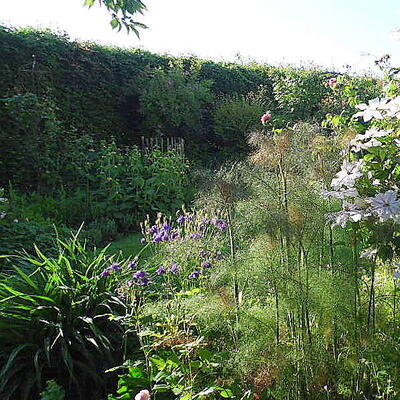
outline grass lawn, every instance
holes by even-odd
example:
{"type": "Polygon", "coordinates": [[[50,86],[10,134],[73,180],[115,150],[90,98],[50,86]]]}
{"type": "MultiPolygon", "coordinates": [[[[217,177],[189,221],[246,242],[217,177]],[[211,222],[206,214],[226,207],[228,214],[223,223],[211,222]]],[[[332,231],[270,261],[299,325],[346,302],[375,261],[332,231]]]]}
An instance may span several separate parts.
{"type": "Polygon", "coordinates": [[[125,257],[134,256],[144,247],[140,242],[142,235],[141,233],[133,233],[135,234],[130,234],[126,236],[121,237],[112,242],[107,252],[111,254],[120,253],[125,257]]]}

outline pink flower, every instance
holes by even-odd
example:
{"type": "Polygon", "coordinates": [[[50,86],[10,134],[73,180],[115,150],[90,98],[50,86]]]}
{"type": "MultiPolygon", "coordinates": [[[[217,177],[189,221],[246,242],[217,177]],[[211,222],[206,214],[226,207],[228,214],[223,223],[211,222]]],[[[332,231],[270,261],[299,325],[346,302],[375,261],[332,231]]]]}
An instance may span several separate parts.
{"type": "Polygon", "coordinates": [[[148,390],[142,390],[135,396],[134,400],[150,400],[150,394],[148,390]]]}
{"type": "Polygon", "coordinates": [[[335,78],[331,78],[330,80],[329,78],[328,85],[329,87],[333,89],[336,85],[337,83],[337,79],[335,78]]]}
{"type": "Polygon", "coordinates": [[[266,112],[261,118],[261,121],[264,126],[272,117],[272,114],[270,112],[266,112]]]}

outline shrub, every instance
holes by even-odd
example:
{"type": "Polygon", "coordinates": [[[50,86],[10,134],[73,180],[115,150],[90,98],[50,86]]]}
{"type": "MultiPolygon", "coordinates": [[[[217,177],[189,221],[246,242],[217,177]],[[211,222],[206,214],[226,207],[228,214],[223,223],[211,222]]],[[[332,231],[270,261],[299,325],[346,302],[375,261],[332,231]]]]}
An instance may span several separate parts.
{"type": "Polygon", "coordinates": [[[199,82],[194,79],[189,77],[180,69],[173,69],[169,71],[157,70],[152,72],[148,78],[143,80],[139,97],[140,111],[142,118],[142,131],[153,136],[160,133],[170,136],[180,136],[188,138],[196,137],[202,133],[203,120],[205,111],[209,106],[213,99],[210,89],[210,81],[205,81],[199,82]]]}
{"type": "MultiPolygon", "coordinates": [[[[146,214],[154,214],[158,212],[173,213],[190,199],[191,193],[187,188],[189,167],[185,159],[174,151],[166,153],[156,149],[143,154],[136,146],[120,148],[113,142],[108,143],[102,142],[95,146],[86,148],[90,156],[81,156],[82,165],[78,164],[79,152],[76,152],[75,166],[70,161],[60,174],[69,174],[62,178],[65,186],[53,187],[49,193],[32,192],[24,194],[10,187],[7,194],[8,198],[7,207],[8,216],[0,221],[0,230],[3,225],[3,240],[12,239],[12,227],[17,228],[11,223],[16,217],[25,226],[30,225],[32,229],[51,226],[54,222],[62,231],[64,227],[77,228],[85,221],[85,232],[92,241],[99,244],[114,238],[119,233],[138,228],[139,222],[145,218],[146,214]]],[[[23,232],[22,228],[15,230],[15,243],[19,239],[18,235],[23,232]]],[[[28,234],[25,243],[31,244],[32,236],[28,234]]],[[[7,251],[13,250],[8,246],[7,251]]]]}
{"type": "Polygon", "coordinates": [[[44,97],[40,98],[34,94],[20,94],[1,100],[1,110],[3,128],[0,133],[0,140],[3,144],[2,159],[0,166],[0,177],[3,182],[13,180],[26,189],[41,189],[60,183],[59,169],[57,165],[60,158],[60,149],[58,145],[61,138],[60,124],[56,116],[56,107],[53,101],[49,98],[44,97]]]}
{"type": "Polygon", "coordinates": [[[292,119],[303,119],[308,120],[311,118],[323,118],[320,112],[322,104],[322,100],[326,97],[328,90],[323,84],[326,79],[325,75],[317,70],[302,70],[287,69],[276,71],[273,77],[274,82],[273,87],[274,95],[280,111],[288,115],[292,119]]]}
{"type": "Polygon", "coordinates": [[[222,99],[218,104],[213,113],[213,125],[215,133],[223,138],[226,142],[226,148],[231,149],[225,152],[231,155],[236,155],[236,157],[247,149],[246,136],[247,134],[261,125],[260,118],[265,111],[265,105],[258,99],[254,99],[249,96],[244,96],[240,97],[230,97],[222,99]],[[238,149],[242,152],[238,154],[238,149]]]}

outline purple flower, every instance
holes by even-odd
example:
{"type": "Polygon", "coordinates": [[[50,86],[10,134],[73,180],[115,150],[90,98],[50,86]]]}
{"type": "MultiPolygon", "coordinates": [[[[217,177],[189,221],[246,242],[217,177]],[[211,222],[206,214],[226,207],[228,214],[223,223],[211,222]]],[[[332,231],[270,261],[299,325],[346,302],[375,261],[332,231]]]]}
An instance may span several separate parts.
{"type": "Polygon", "coordinates": [[[162,236],[161,237],[162,241],[167,241],[169,240],[169,236],[168,232],[163,232],[162,236]]]}
{"type": "Polygon", "coordinates": [[[155,242],[155,243],[163,241],[163,233],[159,233],[155,234],[153,238],[153,242],[155,242]]]}
{"type": "Polygon", "coordinates": [[[185,216],[179,216],[177,219],[177,223],[181,224],[185,222],[186,218],[185,216]]]}
{"type": "Polygon", "coordinates": [[[225,257],[224,256],[219,250],[217,253],[216,251],[215,257],[217,260],[221,260],[225,257]]]}
{"type": "Polygon", "coordinates": [[[153,225],[149,230],[150,233],[153,234],[157,233],[159,230],[159,228],[155,225],[153,225]]]}
{"type": "Polygon", "coordinates": [[[151,279],[146,272],[142,271],[137,271],[137,272],[133,274],[133,278],[135,279],[134,284],[141,286],[145,286],[151,283],[151,279]]]}
{"type": "Polygon", "coordinates": [[[132,261],[128,266],[128,268],[132,269],[136,268],[138,264],[136,260],[132,261]]]}
{"type": "Polygon", "coordinates": [[[198,279],[200,275],[200,272],[198,271],[193,271],[189,276],[189,278],[194,279],[198,279]]]}
{"type": "Polygon", "coordinates": [[[137,279],[141,279],[146,278],[147,275],[146,272],[140,270],[138,271],[133,274],[133,278],[137,279]]]}
{"type": "Polygon", "coordinates": [[[114,271],[121,270],[121,266],[118,264],[115,263],[113,264],[109,267],[109,269],[114,271]]]}
{"type": "Polygon", "coordinates": [[[217,228],[221,230],[222,231],[226,230],[228,228],[228,224],[225,220],[219,219],[216,219],[212,220],[212,222],[215,226],[217,228]]]}
{"type": "Polygon", "coordinates": [[[140,241],[140,243],[144,245],[144,244],[148,243],[147,242],[146,238],[142,238],[140,241]]]}
{"type": "Polygon", "coordinates": [[[173,275],[179,274],[180,270],[180,267],[175,263],[174,262],[171,266],[170,271],[170,273],[175,274],[173,275]]]}
{"type": "Polygon", "coordinates": [[[190,239],[198,239],[203,237],[203,234],[200,232],[197,232],[193,233],[189,235],[190,239]]]}
{"type": "Polygon", "coordinates": [[[210,268],[212,267],[212,263],[208,261],[203,262],[201,265],[203,268],[210,268]]]}
{"type": "Polygon", "coordinates": [[[163,225],[163,230],[166,231],[168,231],[172,229],[172,226],[170,224],[166,223],[163,225]]]}
{"type": "Polygon", "coordinates": [[[138,281],[139,286],[146,286],[148,285],[152,282],[151,278],[146,276],[147,277],[145,277],[138,281]]]}
{"type": "Polygon", "coordinates": [[[100,277],[107,277],[111,275],[110,270],[107,268],[103,270],[100,275],[102,276],[100,277]]]}
{"type": "Polygon", "coordinates": [[[167,271],[165,267],[166,266],[160,266],[156,271],[156,272],[158,275],[162,275],[166,273],[167,271]]]}

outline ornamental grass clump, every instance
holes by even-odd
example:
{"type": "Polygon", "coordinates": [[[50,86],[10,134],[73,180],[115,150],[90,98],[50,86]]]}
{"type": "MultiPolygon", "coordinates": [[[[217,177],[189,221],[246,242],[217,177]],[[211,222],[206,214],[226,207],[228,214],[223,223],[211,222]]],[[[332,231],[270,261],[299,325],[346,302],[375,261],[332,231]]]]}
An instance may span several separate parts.
{"type": "Polygon", "coordinates": [[[96,252],[90,251],[74,237],[64,242],[58,240],[58,255],[50,256],[36,247],[36,257],[22,256],[1,256],[8,258],[14,270],[8,274],[3,274],[0,286],[0,388],[0,398],[7,400],[36,399],[48,379],[55,379],[68,393],[67,399],[86,399],[94,394],[99,397],[105,396],[114,377],[103,374],[106,369],[122,361],[124,345],[130,335],[125,336],[123,328],[115,317],[125,314],[125,304],[116,292],[117,283],[127,266],[127,262],[121,260],[117,262],[106,255],[106,249],[96,252]]]}

